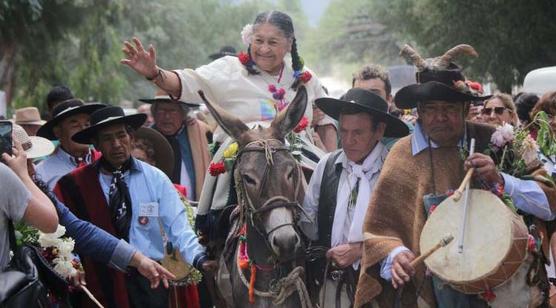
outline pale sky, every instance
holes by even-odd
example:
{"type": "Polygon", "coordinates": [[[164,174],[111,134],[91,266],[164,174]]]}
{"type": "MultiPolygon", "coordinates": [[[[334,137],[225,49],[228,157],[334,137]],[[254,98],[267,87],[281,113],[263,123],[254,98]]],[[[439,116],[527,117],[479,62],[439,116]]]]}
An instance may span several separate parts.
{"type": "Polygon", "coordinates": [[[309,20],[310,26],[316,26],[320,18],[324,12],[330,1],[331,0],[301,0],[302,7],[309,20]]]}

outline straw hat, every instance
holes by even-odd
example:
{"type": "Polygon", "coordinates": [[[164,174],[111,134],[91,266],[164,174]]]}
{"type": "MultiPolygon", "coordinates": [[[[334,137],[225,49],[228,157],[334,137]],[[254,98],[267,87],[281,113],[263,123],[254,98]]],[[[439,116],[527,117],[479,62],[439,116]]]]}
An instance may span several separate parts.
{"type": "Polygon", "coordinates": [[[21,144],[26,153],[28,159],[33,159],[50,155],[55,149],[54,144],[49,140],[45,138],[36,136],[29,136],[26,132],[21,126],[17,124],[13,124],[13,138],[21,144]]]}

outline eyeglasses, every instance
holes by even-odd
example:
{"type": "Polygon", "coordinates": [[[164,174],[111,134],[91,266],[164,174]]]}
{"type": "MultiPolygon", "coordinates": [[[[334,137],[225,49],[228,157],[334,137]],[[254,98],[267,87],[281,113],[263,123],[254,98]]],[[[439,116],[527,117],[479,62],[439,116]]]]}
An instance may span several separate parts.
{"type": "Polygon", "coordinates": [[[507,108],[503,107],[495,107],[493,108],[483,108],[481,112],[484,115],[491,115],[493,111],[498,115],[502,115],[503,113],[507,108]]]}

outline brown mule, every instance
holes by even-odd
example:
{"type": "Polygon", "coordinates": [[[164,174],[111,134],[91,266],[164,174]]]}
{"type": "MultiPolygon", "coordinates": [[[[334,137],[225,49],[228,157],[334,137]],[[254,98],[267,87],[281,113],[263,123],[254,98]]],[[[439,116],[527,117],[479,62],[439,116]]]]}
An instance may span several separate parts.
{"type": "Polygon", "coordinates": [[[244,226],[245,234],[233,249],[232,257],[219,264],[225,263],[229,274],[233,303],[227,303],[232,307],[312,307],[304,283],[304,268],[298,265],[303,264],[304,250],[302,240],[298,232],[297,221],[302,210],[300,203],[303,199],[303,178],[301,168],[284,143],[284,138],[301,120],[307,107],[307,95],[305,87],[300,87],[296,96],[286,109],[279,113],[268,128],[258,127],[250,130],[245,123],[216,104],[209,102],[200,90],[199,93],[217,122],[227,134],[236,140],[239,146],[233,173],[239,204],[238,226],[244,226]],[[241,251],[240,246],[246,250],[250,261],[247,268],[240,268],[240,255],[244,255],[241,251]]]}

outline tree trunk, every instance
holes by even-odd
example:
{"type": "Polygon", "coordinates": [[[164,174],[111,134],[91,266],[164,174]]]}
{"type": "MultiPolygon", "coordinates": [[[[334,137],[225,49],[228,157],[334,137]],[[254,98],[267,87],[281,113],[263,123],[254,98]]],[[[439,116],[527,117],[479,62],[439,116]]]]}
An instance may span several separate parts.
{"type": "Polygon", "coordinates": [[[8,42],[10,43],[0,45],[0,89],[6,92],[6,98],[7,106],[10,106],[10,101],[13,96],[13,92],[15,84],[15,69],[16,45],[14,42],[8,42]]]}

